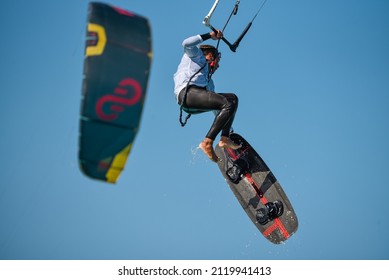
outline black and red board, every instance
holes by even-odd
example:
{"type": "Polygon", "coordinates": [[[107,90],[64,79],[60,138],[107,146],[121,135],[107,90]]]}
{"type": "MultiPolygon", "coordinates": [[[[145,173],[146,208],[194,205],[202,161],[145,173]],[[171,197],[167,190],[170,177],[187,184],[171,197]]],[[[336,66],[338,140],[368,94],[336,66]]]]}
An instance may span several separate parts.
{"type": "Polygon", "coordinates": [[[217,145],[215,151],[219,158],[218,165],[223,175],[242,207],[263,236],[276,245],[284,242],[296,232],[298,227],[298,220],[295,212],[288,198],[280,184],[269,168],[263,160],[253,148],[243,137],[233,132],[230,136],[231,140],[238,144],[241,144],[241,148],[234,150],[228,148],[224,149],[217,145]]]}

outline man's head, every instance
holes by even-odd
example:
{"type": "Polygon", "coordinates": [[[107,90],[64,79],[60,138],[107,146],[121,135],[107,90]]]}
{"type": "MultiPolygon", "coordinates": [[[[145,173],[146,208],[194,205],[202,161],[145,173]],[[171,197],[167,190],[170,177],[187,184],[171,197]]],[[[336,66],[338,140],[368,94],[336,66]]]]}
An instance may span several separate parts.
{"type": "Polygon", "coordinates": [[[221,55],[215,47],[211,45],[201,45],[200,48],[202,51],[213,72],[215,72],[219,66],[219,62],[221,57],[221,55]]]}

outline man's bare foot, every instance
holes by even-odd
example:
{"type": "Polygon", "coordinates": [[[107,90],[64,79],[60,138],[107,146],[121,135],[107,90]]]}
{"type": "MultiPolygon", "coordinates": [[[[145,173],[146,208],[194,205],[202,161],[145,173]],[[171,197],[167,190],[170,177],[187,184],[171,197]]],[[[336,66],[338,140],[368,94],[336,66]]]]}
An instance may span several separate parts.
{"type": "Polygon", "coordinates": [[[213,140],[209,139],[210,138],[205,138],[199,145],[199,149],[200,147],[203,151],[212,161],[217,162],[218,160],[218,158],[214,151],[213,146],[213,140]]]}
{"type": "Polygon", "coordinates": [[[239,145],[233,142],[229,137],[223,136],[222,135],[220,142],[219,141],[219,146],[222,148],[229,148],[234,150],[238,149],[242,147],[242,145],[239,145]]]}

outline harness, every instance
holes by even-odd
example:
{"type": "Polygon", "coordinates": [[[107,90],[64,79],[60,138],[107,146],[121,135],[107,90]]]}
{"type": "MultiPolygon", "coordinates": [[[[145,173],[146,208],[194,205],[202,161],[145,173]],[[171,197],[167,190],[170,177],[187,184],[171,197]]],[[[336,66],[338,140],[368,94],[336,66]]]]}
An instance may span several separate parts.
{"type": "Polygon", "coordinates": [[[184,127],[191,116],[192,114],[199,113],[199,111],[193,110],[184,107],[184,104],[186,104],[186,99],[188,91],[190,87],[190,85],[189,85],[192,79],[199,73],[203,70],[208,63],[206,62],[199,70],[190,77],[185,88],[185,92],[183,98],[180,108],[180,112],[179,121],[181,125],[181,127],[184,127]],[[188,114],[185,118],[185,119],[183,122],[182,119],[183,111],[187,112],[188,114]]]}

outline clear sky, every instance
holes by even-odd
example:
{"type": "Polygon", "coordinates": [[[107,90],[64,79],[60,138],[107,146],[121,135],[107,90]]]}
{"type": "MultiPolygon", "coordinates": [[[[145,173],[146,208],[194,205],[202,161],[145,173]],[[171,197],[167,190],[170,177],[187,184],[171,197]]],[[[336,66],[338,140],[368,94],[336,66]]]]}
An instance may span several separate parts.
{"type": "MultiPolygon", "coordinates": [[[[389,0],[268,0],[235,54],[221,44],[219,49],[223,54],[219,70],[214,76],[217,91],[237,93],[240,102],[234,125],[235,131],[244,136],[262,156],[284,188],[296,211],[300,222],[298,232],[283,245],[273,245],[263,238],[241,208],[215,164],[211,162],[196,148],[208,130],[213,118],[212,113],[193,116],[184,129],[178,123],[179,109],[174,100],[172,76],[182,56],[181,42],[187,37],[209,31],[202,23],[214,0],[181,1],[115,0],[106,2],[148,17],[151,22],[153,41],[153,59],[150,80],[140,129],[125,169],[116,186],[84,177],[78,166],[78,145],[81,92],[88,0],[15,0],[3,2],[0,11],[0,117],[1,127],[0,150],[1,159],[0,208],[0,259],[342,259],[389,259],[389,220],[387,216],[389,151],[389,0]]],[[[262,1],[243,0],[225,32],[226,39],[235,40],[254,14],[262,1]]],[[[222,28],[234,4],[235,0],[221,0],[212,20],[214,26],[222,28]]]]}

